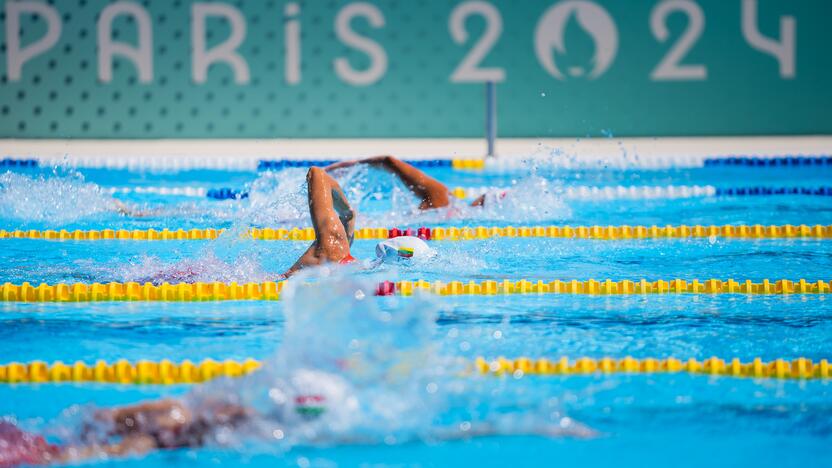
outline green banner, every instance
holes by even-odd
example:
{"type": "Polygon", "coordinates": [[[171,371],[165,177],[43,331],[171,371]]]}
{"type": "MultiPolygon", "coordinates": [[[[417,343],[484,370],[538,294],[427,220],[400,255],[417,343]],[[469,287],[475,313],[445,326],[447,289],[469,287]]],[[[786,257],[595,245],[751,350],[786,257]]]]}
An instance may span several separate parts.
{"type": "Polygon", "coordinates": [[[832,3],[827,0],[677,0],[643,1],[601,0],[534,0],[454,1],[441,0],[303,1],[251,0],[204,2],[184,0],[109,1],[105,0],[4,0],[0,25],[3,31],[0,95],[0,137],[25,138],[236,138],[307,137],[477,137],[483,135],[485,82],[497,82],[499,135],[512,137],[803,134],[832,134],[832,57],[827,23],[832,19],[832,3]]]}

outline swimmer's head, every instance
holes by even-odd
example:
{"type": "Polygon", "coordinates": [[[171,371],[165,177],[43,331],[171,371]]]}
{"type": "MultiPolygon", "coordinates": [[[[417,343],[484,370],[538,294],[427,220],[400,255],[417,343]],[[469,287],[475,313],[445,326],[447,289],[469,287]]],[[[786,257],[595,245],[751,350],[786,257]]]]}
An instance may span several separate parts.
{"type": "Polygon", "coordinates": [[[309,369],[299,369],[292,374],[287,399],[296,416],[307,421],[312,421],[326,415],[329,422],[336,424],[343,420],[349,420],[351,412],[355,411],[354,391],[346,380],[337,374],[309,369]]]}
{"type": "Polygon", "coordinates": [[[432,249],[420,238],[411,236],[402,236],[385,240],[377,244],[376,249],[376,264],[385,263],[407,263],[430,258],[436,255],[436,252],[432,249]]]}

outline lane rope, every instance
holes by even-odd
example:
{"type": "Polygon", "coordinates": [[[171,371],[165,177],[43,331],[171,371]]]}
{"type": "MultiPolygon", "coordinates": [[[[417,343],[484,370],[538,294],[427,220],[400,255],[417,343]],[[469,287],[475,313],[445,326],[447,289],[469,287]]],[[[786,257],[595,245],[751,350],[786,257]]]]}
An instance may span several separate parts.
{"type": "MultiPolygon", "coordinates": [[[[545,226],[469,227],[371,228],[360,228],[355,230],[355,240],[380,240],[404,236],[415,236],[427,240],[450,241],[480,240],[498,237],[507,238],[549,238],[615,240],[716,238],[751,239],[778,239],[782,238],[827,239],[832,238],[832,225],[726,225],[608,226],[545,226]]],[[[140,230],[112,229],[90,230],[0,230],[0,239],[31,239],[95,241],[100,240],[215,240],[227,230],[210,228],[183,230],[171,230],[166,228],[161,230],[152,229],[140,230]]],[[[256,240],[313,241],[316,235],[313,228],[252,228],[241,233],[241,237],[249,237],[256,240]]]]}
{"type": "MultiPolygon", "coordinates": [[[[694,185],[690,186],[678,185],[669,185],[665,186],[576,186],[564,187],[562,195],[567,200],[614,200],[673,199],[723,197],[786,196],[832,196],[832,187],[773,187],[759,186],[719,188],[711,185],[694,185]]],[[[227,187],[211,188],[192,186],[169,187],[165,186],[139,186],[135,187],[106,187],[101,190],[109,194],[144,194],[206,198],[219,201],[228,200],[247,199],[251,193],[244,190],[227,187]]],[[[453,196],[460,199],[472,199],[488,193],[500,193],[512,189],[504,187],[484,187],[456,187],[450,190],[453,196]]]]}
{"type": "Polygon", "coordinates": [[[190,186],[175,187],[165,186],[136,186],[132,187],[101,187],[102,192],[112,195],[115,194],[146,194],[172,196],[198,197],[200,198],[207,197],[212,198],[208,195],[213,189],[208,189],[204,187],[190,186]]]}
{"type": "MultiPolygon", "coordinates": [[[[828,294],[832,288],[832,281],[783,280],[754,282],[750,280],[684,280],[680,279],[649,281],[645,280],[578,280],[530,281],[523,279],[515,281],[504,280],[468,281],[384,281],[377,284],[375,296],[410,296],[416,293],[423,292],[444,296],[560,295],[586,295],[727,294],[760,295],[828,294]]],[[[173,302],[251,300],[268,301],[279,300],[285,282],[240,283],[204,282],[154,285],[150,283],[60,283],[52,285],[44,283],[35,286],[27,282],[18,285],[10,283],[0,284],[0,302],[71,302],[126,301],[173,302]]]]}
{"type": "MultiPolygon", "coordinates": [[[[778,359],[766,362],[759,358],[745,363],[736,358],[725,360],[714,357],[700,361],[695,359],[681,360],[675,358],[657,359],[652,358],[638,359],[630,357],[616,359],[607,357],[598,359],[584,358],[573,360],[563,357],[554,360],[521,358],[510,360],[502,357],[491,361],[479,356],[470,367],[468,375],[521,377],[526,376],[554,376],[635,374],[673,374],[686,373],[700,375],[775,379],[826,380],[832,378],[832,369],[827,359],[814,362],[806,357],[792,360],[778,359]]],[[[101,361],[90,364],[78,361],[69,365],[59,361],[50,364],[43,361],[0,365],[0,384],[31,384],[73,382],[78,383],[103,383],[129,385],[169,385],[196,384],[223,377],[237,378],[250,374],[263,365],[255,359],[218,361],[207,359],[197,363],[187,360],[181,362],[140,360],[134,363],[121,359],[113,363],[101,361]]]]}
{"type": "MultiPolygon", "coordinates": [[[[605,187],[589,186],[576,186],[564,187],[562,194],[565,199],[576,200],[652,199],[670,199],[708,197],[720,195],[720,190],[713,186],[669,186],[609,186],[605,187]]],[[[203,198],[220,201],[224,200],[245,199],[249,197],[250,193],[243,189],[227,187],[221,187],[209,188],[197,186],[182,186],[178,187],[158,186],[137,186],[135,187],[106,187],[101,190],[109,194],[146,194],[170,196],[181,196],[203,198]]],[[[507,187],[498,187],[483,186],[479,187],[456,187],[449,190],[454,197],[461,199],[472,199],[488,193],[500,193],[512,189],[507,187]]],[[[743,189],[738,188],[736,191],[738,195],[749,192],[755,188],[743,189]]],[[[829,194],[832,197],[832,188],[828,188],[829,194]]],[[[798,188],[795,194],[802,194],[798,188]]],[[[773,192],[781,189],[769,189],[773,192]]],[[[827,189],[823,188],[824,195],[827,189]]],[[[809,189],[814,192],[818,189],[809,189]]],[[[791,189],[787,189],[791,195],[791,189]]]]}
{"type": "MultiPolygon", "coordinates": [[[[485,168],[485,159],[465,159],[429,159],[407,160],[405,161],[415,167],[423,169],[436,168],[450,168],[462,170],[466,170],[481,169],[485,168]]],[[[326,166],[339,161],[340,160],[259,160],[257,170],[280,170],[286,168],[304,168],[326,166]]]]}
{"type": "MultiPolygon", "coordinates": [[[[30,158],[10,157],[0,159],[0,168],[28,168],[49,167],[57,165],[88,169],[149,170],[191,170],[202,169],[254,172],[260,170],[278,170],[286,168],[306,168],[316,166],[326,166],[336,160],[312,159],[265,159],[237,156],[168,157],[131,156],[127,157],[86,155],[82,156],[30,158]]],[[[449,168],[459,170],[477,170],[485,168],[485,160],[480,158],[434,158],[428,159],[407,160],[413,165],[420,168],[449,168]]]]}
{"type": "Polygon", "coordinates": [[[817,155],[813,156],[805,155],[790,155],[788,156],[765,157],[763,156],[732,156],[716,158],[708,158],[704,160],[705,167],[722,166],[768,167],[823,166],[832,166],[832,156],[828,155],[817,155]]]}
{"type": "MultiPolygon", "coordinates": [[[[608,170],[613,169],[648,169],[730,167],[832,167],[832,155],[668,155],[664,156],[645,156],[635,159],[624,157],[566,158],[553,159],[549,157],[509,158],[494,158],[487,161],[480,159],[456,159],[438,158],[431,160],[439,164],[448,164],[457,169],[522,170],[536,164],[541,167],[576,169],[582,168],[608,170]]],[[[65,165],[78,168],[97,169],[162,170],[186,170],[201,169],[255,171],[259,169],[277,169],[287,167],[308,167],[331,162],[323,159],[283,160],[266,160],[252,157],[236,156],[166,157],[131,156],[127,157],[89,155],[85,156],[26,158],[18,157],[7,157],[0,160],[0,168],[31,168],[44,166],[65,165]]]]}

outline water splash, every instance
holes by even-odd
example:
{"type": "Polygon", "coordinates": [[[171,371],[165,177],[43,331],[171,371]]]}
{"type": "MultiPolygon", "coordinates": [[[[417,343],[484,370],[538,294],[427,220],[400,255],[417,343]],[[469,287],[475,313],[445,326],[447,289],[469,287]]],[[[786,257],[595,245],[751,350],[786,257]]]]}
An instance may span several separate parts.
{"type": "Polygon", "coordinates": [[[194,407],[212,406],[218,395],[233,395],[230,402],[255,409],[258,415],[252,423],[257,436],[290,444],[348,441],[355,440],[382,442],[392,434],[404,440],[422,432],[429,427],[439,408],[440,401],[426,390],[428,381],[445,370],[436,355],[433,341],[435,308],[425,299],[414,298],[383,301],[373,297],[375,283],[342,276],[343,272],[324,268],[307,272],[292,280],[284,291],[286,326],[282,345],[273,357],[264,361],[263,370],[245,379],[212,383],[194,391],[189,398],[194,407]],[[313,413],[307,400],[314,401],[318,408],[313,413]]]}
{"type": "Polygon", "coordinates": [[[295,226],[308,226],[310,222],[308,207],[306,184],[306,169],[293,168],[277,172],[262,172],[249,188],[249,196],[246,207],[238,213],[235,224],[249,226],[253,225],[266,226],[288,225],[295,226]]]}
{"type": "Polygon", "coordinates": [[[115,206],[111,197],[103,192],[96,184],[86,182],[79,172],[71,172],[65,175],[57,174],[51,177],[39,176],[29,176],[10,172],[0,175],[0,218],[27,221],[46,221],[57,224],[64,224],[92,216],[115,211],[115,206]]]}
{"type": "MultiPolygon", "coordinates": [[[[402,298],[373,298],[374,282],[357,280],[342,271],[324,268],[305,273],[292,281],[284,292],[286,320],[285,338],[277,353],[265,362],[262,370],[244,379],[217,381],[195,390],[188,398],[192,408],[215,407],[217,397],[233,404],[254,408],[257,414],[250,428],[258,439],[290,446],[297,444],[401,443],[406,441],[464,438],[468,436],[497,434],[566,435],[590,435],[590,431],[565,416],[552,399],[543,398],[518,406],[519,394],[529,398],[529,389],[517,381],[506,387],[494,378],[475,378],[468,374],[468,364],[455,358],[439,356],[435,320],[438,308],[429,296],[402,298]]],[[[220,443],[240,442],[226,431],[220,431],[220,443]]]]}
{"type": "Polygon", "coordinates": [[[121,266],[113,272],[123,282],[151,283],[157,285],[167,282],[172,284],[181,283],[210,282],[235,282],[239,283],[268,281],[274,279],[275,274],[263,270],[261,256],[255,252],[238,254],[232,261],[225,261],[217,257],[213,249],[205,249],[205,251],[193,258],[170,262],[163,261],[157,257],[149,256],[140,257],[137,262],[121,266]]]}

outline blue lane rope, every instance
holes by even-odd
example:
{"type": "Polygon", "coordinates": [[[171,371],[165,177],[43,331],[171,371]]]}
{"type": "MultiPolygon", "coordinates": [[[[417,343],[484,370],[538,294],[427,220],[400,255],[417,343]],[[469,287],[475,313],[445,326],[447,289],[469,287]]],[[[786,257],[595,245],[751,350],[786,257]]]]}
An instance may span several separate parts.
{"type": "MultiPolygon", "coordinates": [[[[749,156],[713,157],[704,159],[704,167],[800,167],[809,166],[813,167],[826,166],[832,166],[832,156],[828,155],[812,156],[796,156],[760,157],[749,156]]],[[[324,166],[336,162],[335,160],[259,160],[258,165],[258,170],[278,170],[286,168],[306,168],[316,166],[324,166]]],[[[0,168],[36,168],[40,166],[39,160],[34,159],[12,158],[8,157],[0,160],[0,168]]],[[[407,161],[414,166],[421,168],[430,168],[453,167],[453,161],[449,159],[407,161]]]]}
{"type": "Polygon", "coordinates": [[[249,193],[244,191],[236,190],[229,188],[220,188],[216,189],[209,189],[206,194],[207,198],[215,200],[241,199],[245,199],[249,197],[249,193]]]}
{"type": "Polygon", "coordinates": [[[5,158],[0,160],[0,167],[8,168],[11,167],[18,167],[35,168],[39,166],[39,162],[34,159],[21,159],[5,158]]]}
{"type": "MultiPolygon", "coordinates": [[[[716,188],[715,196],[721,197],[773,196],[778,195],[824,196],[832,196],[832,186],[828,187],[748,187],[726,188],[716,188]]],[[[227,188],[208,189],[207,198],[215,200],[244,199],[249,197],[248,192],[227,188]]]]}
{"type": "MultiPolygon", "coordinates": [[[[335,160],[260,160],[258,163],[258,170],[278,170],[286,168],[302,168],[326,166],[338,162],[335,160]]],[[[446,159],[436,159],[434,160],[420,160],[406,161],[411,165],[418,168],[429,168],[452,167],[452,160],[446,159]]]]}
{"type": "Polygon", "coordinates": [[[704,163],[705,167],[721,166],[764,167],[784,167],[807,166],[832,166],[832,156],[825,155],[821,156],[804,156],[763,157],[756,157],[742,156],[705,159],[704,163]]]}
{"type": "Polygon", "coordinates": [[[745,187],[743,188],[717,188],[716,192],[716,196],[761,196],[784,195],[799,195],[822,196],[832,196],[832,187],[820,187],[816,188],[798,187],[745,187]]]}

